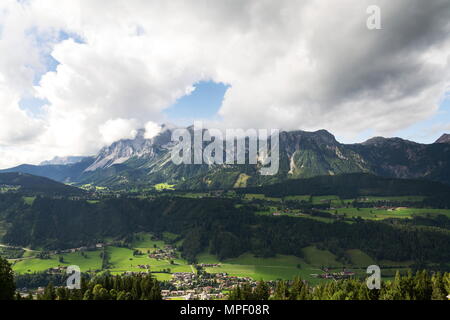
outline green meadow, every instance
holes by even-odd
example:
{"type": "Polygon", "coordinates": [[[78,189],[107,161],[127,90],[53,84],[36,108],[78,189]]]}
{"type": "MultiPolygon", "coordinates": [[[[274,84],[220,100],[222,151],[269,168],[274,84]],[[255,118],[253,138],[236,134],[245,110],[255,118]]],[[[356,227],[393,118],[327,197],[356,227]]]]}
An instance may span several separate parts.
{"type": "MultiPolygon", "coordinates": [[[[198,263],[220,263],[220,267],[207,267],[206,271],[212,273],[225,272],[233,276],[250,277],[256,280],[275,280],[279,279],[288,280],[298,276],[314,284],[325,280],[313,277],[312,274],[318,274],[322,273],[321,268],[326,267],[339,272],[344,266],[341,262],[337,261],[336,256],[327,250],[321,250],[312,245],[303,249],[303,258],[293,256],[281,255],[269,258],[264,258],[256,257],[249,253],[244,254],[237,258],[229,259],[220,262],[215,256],[205,253],[198,256],[198,263]]],[[[359,250],[349,250],[347,253],[354,265],[348,267],[366,268],[374,263],[373,259],[359,250]]]]}
{"type": "Polygon", "coordinates": [[[299,195],[295,196],[289,196],[282,198],[286,201],[302,201],[309,202],[311,196],[307,195],[299,195]]]}
{"type": "Polygon", "coordinates": [[[34,202],[34,200],[37,198],[34,196],[32,197],[23,197],[23,199],[24,203],[31,206],[34,202]]]}
{"type": "Polygon", "coordinates": [[[316,279],[310,275],[321,271],[307,264],[304,260],[297,257],[291,256],[278,255],[272,258],[258,258],[249,253],[244,254],[237,258],[230,259],[220,262],[215,256],[205,253],[198,256],[198,263],[221,263],[220,267],[214,267],[206,268],[206,272],[213,273],[225,272],[232,276],[249,277],[258,280],[275,280],[279,279],[288,280],[298,276],[314,283],[320,282],[320,279],[316,279]]]}
{"type": "Polygon", "coordinates": [[[175,190],[175,185],[171,184],[163,183],[158,184],[154,185],[155,190],[159,191],[170,190],[175,190]]]}
{"type": "Polygon", "coordinates": [[[20,261],[15,262],[13,265],[13,270],[17,273],[27,273],[44,271],[50,268],[60,266],[78,265],[82,272],[86,272],[91,271],[100,270],[102,265],[102,260],[100,256],[101,251],[85,251],[86,258],[79,252],[56,255],[51,256],[50,259],[41,259],[28,257],[20,261]],[[58,261],[60,256],[63,257],[63,262],[58,261]]]}
{"type": "Polygon", "coordinates": [[[347,250],[346,253],[349,257],[355,267],[356,266],[366,268],[371,265],[372,265],[376,264],[375,260],[362,251],[357,249],[352,249],[354,250],[347,250]]]}
{"type": "Polygon", "coordinates": [[[426,198],[423,196],[414,196],[410,195],[412,196],[405,196],[385,197],[377,197],[373,196],[361,197],[357,199],[358,201],[363,202],[369,202],[390,201],[394,201],[415,202],[419,202],[424,200],[426,198]]]}
{"type": "Polygon", "coordinates": [[[312,203],[315,204],[321,204],[330,202],[333,204],[338,203],[336,204],[341,204],[341,201],[339,197],[334,195],[327,195],[323,196],[313,196],[312,199],[312,203]]]}
{"type": "MultiPolygon", "coordinates": [[[[150,271],[160,280],[167,280],[171,278],[171,274],[161,272],[170,268],[170,273],[177,272],[192,272],[193,268],[184,260],[179,258],[177,259],[173,259],[173,265],[167,260],[160,260],[149,258],[146,252],[142,255],[133,255],[133,250],[127,248],[113,247],[108,247],[107,250],[110,257],[108,270],[114,274],[120,274],[128,271],[137,272],[145,272],[145,269],[141,269],[138,265],[150,265],[150,271]]],[[[152,250],[152,248],[141,248],[144,249],[152,250]]]]}
{"type": "Polygon", "coordinates": [[[250,176],[243,173],[241,174],[240,174],[234,185],[234,188],[245,188],[247,185],[247,181],[250,177],[250,176]]]}
{"type": "Polygon", "coordinates": [[[344,215],[349,218],[356,217],[360,217],[366,219],[379,220],[389,218],[410,218],[414,215],[426,216],[427,214],[431,215],[435,215],[442,214],[450,217],[450,209],[435,209],[413,208],[399,208],[391,210],[374,208],[350,208],[338,208],[334,210],[328,210],[328,212],[333,214],[344,215]]]}
{"type": "MultiPolygon", "coordinates": [[[[83,272],[103,271],[101,252],[105,249],[108,255],[108,270],[113,274],[121,274],[128,271],[135,272],[147,272],[147,269],[140,268],[139,265],[148,265],[157,279],[162,281],[171,279],[171,274],[175,272],[196,272],[195,268],[182,258],[178,251],[176,259],[157,259],[149,258],[148,254],[158,249],[164,248],[168,242],[160,239],[155,239],[153,235],[145,233],[140,233],[135,235],[130,247],[109,246],[104,249],[90,251],[53,255],[48,259],[39,259],[35,257],[37,251],[26,251],[22,259],[13,261],[13,270],[17,273],[26,273],[44,271],[52,267],[78,265],[83,272]],[[139,250],[143,254],[136,254],[135,250],[139,250]],[[62,256],[63,261],[59,262],[62,256]]],[[[206,271],[210,273],[226,273],[232,276],[249,277],[258,280],[290,280],[297,276],[314,284],[327,280],[319,279],[311,275],[322,273],[321,268],[326,267],[334,271],[340,271],[344,266],[329,250],[321,250],[314,246],[310,246],[302,249],[302,258],[286,255],[278,255],[266,258],[256,257],[250,253],[246,253],[238,257],[221,261],[215,256],[207,253],[203,253],[197,256],[197,263],[202,264],[221,264],[217,267],[206,267],[206,271]]],[[[363,252],[357,249],[345,251],[352,264],[346,266],[355,271],[361,276],[369,265],[376,264],[375,260],[363,252]]],[[[380,260],[379,264],[388,269],[385,276],[393,276],[388,271],[395,268],[406,269],[411,262],[398,263],[380,260]]],[[[178,236],[170,233],[163,233],[163,239],[174,241],[178,236]]]]}
{"type": "Polygon", "coordinates": [[[263,194],[245,194],[244,199],[247,200],[251,201],[254,200],[262,200],[276,202],[281,202],[282,200],[281,198],[267,197],[263,194]]]}

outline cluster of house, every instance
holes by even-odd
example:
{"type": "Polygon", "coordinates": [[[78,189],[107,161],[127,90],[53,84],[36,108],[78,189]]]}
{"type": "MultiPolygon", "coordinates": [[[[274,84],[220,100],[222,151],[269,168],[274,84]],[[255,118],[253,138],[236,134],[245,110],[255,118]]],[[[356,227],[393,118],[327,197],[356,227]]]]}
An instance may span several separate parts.
{"type": "Polygon", "coordinates": [[[176,259],[177,257],[177,255],[173,247],[169,245],[167,245],[162,249],[157,249],[152,252],[147,256],[150,258],[151,258],[159,260],[167,260],[176,259]]]}
{"type": "Polygon", "coordinates": [[[177,283],[177,282],[184,283],[189,283],[196,278],[197,278],[197,275],[195,273],[189,272],[176,272],[172,274],[172,281],[170,282],[177,283]]]}
{"type": "Polygon", "coordinates": [[[161,294],[163,298],[164,299],[169,300],[172,298],[178,297],[182,297],[186,300],[211,300],[222,299],[224,298],[224,294],[220,292],[216,292],[216,293],[204,291],[198,292],[200,291],[193,289],[189,289],[191,290],[161,290],[161,294]]]}
{"type": "Polygon", "coordinates": [[[387,211],[396,211],[408,209],[408,207],[391,207],[387,208],[387,211]]]}
{"type": "Polygon", "coordinates": [[[11,191],[15,191],[19,190],[21,186],[14,185],[0,184],[0,193],[7,193],[11,191]]]}
{"type": "MultiPolygon", "coordinates": [[[[284,214],[290,214],[293,212],[289,210],[285,210],[284,212],[275,212],[271,214],[274,216],[282,216],[284,214]]],[[[298,216],[302,215],[302,213],[296,213],[293,215],[298,216]]]]}
{"type": "Polygon", "coordinates": [[[59,266],[55,267],[52,267],[48,269],[47,268],[47,273],[55,274],[64,273],[66,272],[67,268],[67,266],[59,266]]]}
{"type": "Polygon", "coordinates": [[[96,245],[88,246],[84,246],[76,248],[67,249],[63,250],[50,251],[49,254],[52,255],[62,254],[78,252],[92,251],[103,248],[103,247],[107,245],[103,243],[97,243],[96,245]]]}
{"type": "Polygon", "coordinates": [[[207,274],[209,276],[200,275],[190,272],[177,272],[172,274],[172,278],[170,282],[176,290],[162,290],[162,296],[167,299],[175,297],[184,297],[185,300],[190,300],[195,299],[199,300],[220,299],[224,297],[223,291],[232,289],[239,285],[246,283],[256,287],[256,283],[252,278],[244,277],[231,276],[226,273],[207,274]]]}
{"type": "Polygon", "coordinates": [[[380,210],[385,210],[391,212],[402,210],[409,209],[408,207],[397,207],[384,205],[382,206],[374,206],[373,209],[380,210]]]}
{"type": "Polygon", "coordinates": [[[323,274],[312,274],[310,275],[317,278],[326,279],[332,279],[336,280],[347,279],[352,277],[355,276],[355,272],[344,270],[340,272],[330,272],[326,269],[325,269],[323,274]]]}
{"type": "Polygon", "coordinates": [[[257,282],[251,278],[247,277],[243,277],[231,276],[226,273],[216,273],[215,275],[214,273],[215,281],[218,285],[219,290],[229,290],[234,288],[239,285],[241,285],[245,283],[249,284],[252,286],[256,286],[257,282]]]}
{"type": "Polygon", "coordinates": [[[149,274],[149,271],[145,271],[145,272],[143,271],[139,272],[131,271],[130,271],[123,272],[123,275],[132,276],[140,276],[138,275],[143,276],[149,274]]]}
{"type": "Polygon", "coordinates": [[[198,266],[201,266],[202,268],[209,267],[219,267],[221,266],[220,262],[219,264],[205,264],[203,263],[198,266]]]}

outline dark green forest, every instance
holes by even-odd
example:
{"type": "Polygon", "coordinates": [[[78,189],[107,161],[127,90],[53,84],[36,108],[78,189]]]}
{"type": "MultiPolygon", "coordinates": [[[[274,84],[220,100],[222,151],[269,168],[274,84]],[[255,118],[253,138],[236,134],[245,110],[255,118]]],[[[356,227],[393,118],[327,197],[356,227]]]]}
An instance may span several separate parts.
{"type": "Polygon", "coordinates": [[[21,194],[30,194],[34,195],[36,194],[47,195],[62,196],[77,195],[81,195],[85,192],[82,189],[70,186],[50,179],[45,177],[37,176],[25,173],[17,172],[2,172],[0,175],[0,186],[4,185],[18,187],[21,194]]]}
{"type": "Polygon", "coordinates": [[[450,207],[450,185],[424,180],[386,178],[364,173],[355,173],[353,174],[345,174],[333,176],[321,176],[305,179],[295,179],[287,180],[281,183],[249,188],[237,189],[237,193],[261,193],[273,197],[281,197],[293,195],[337,195],[343,198],[349,199],[361,196],[386,196],[419,195],[431,197],[446,198],[448,207],[450,207]]]}
{"type": "Polygon", "coordinates": [[[362,220],[356,220],[352,223],[339,222],[325,223],[309,219],[299,219],[287,216],[276,217],[256,215],[251,205],[236,206],[236,200],[207,198],[201,199],[193,199],[173,197],[160,197],[153,199],[120,198],[103,200],[97,203],[89,203],[83,200],[53,199],[38,196],[31,206],[18,202],[15,195],[1,195],[0,200],[1,217],[10,225],[2,241],[9,244],[19,246],[42,247],[48,249],[62,249],[94,244],[109,236],[118,239],[127,239],[132,233],[144,231],[159,234],[168,231],[179,235],[185,239],[181,248],[184,257],[191,261],[195,261],[196,255],[205,250],[217,255],[221,259],[235,257],[245,252],[251,252],[257,256],[268,257],[278,254],[302,256],[302,248],[313,244],[328,250],[345,260],[345,249],[360,249],[376,259],[383,259],[396,261],[415,261],[419,266],[428,263],[448,263],[450,259],[450,232],[441,226],[449,225],[448,218],[442,216],[421,220],[389,220],[381,222],[362,220]]]}

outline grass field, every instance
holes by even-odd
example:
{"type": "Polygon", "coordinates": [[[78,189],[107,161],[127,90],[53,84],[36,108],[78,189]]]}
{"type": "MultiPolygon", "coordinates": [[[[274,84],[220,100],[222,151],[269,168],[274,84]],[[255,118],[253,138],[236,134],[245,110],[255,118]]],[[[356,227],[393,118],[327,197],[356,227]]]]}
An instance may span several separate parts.
{"type": "MultiPolygon", "coordinates": [[[[135,256],[133,256],[133,250],[127,248],[111,247],[107,248],[110,258],[110,266],[109,270],[114,274],[122,273],[127,271],[140,272],[145,271],[145,269],[140,269],[137,265],[150,265],[150,272],[159,272],[154,274],[158,280],[167,280],[171,278],[171,275],[167,273],[158,273],[164,269],[170,269],[170,273],[177,272],[192,272],[192,268],[184,259],[174,259],[174,264],[170,264],[170,261],[153,259],[149,258],[147,254],[135,256]]],[[[147,249],[145,246],[143,249],[147,249]]],[[[153,248],[147,248],[150,250],[153,248]]]]}
{"type": "Polygon", "coordinates": [[[373,208],[336,208],[338,209],[328,211],[329,213],[341,215],[345,214],[348,218],[355,217],[360,217],[366,219],[379,220],[389,218],[410,218],[414,215],[426,216],[427,214],[434,215],[443,214],[450,217],[450,209],[434,209],[412,208],[398,208],[394,210],[390,210],[373,208]]]}
{"type": "Polygon", "coordinates": [[[309,202],[311,196],[307,195],[300,195],[296,196],[289,196],[282,198],[286,201],[304,201],[309,202]]]}
{"type": "MultiPolygon", "coordinates": [[[[321,268],[326,267],[338,271],[342,270],[343,264],[337,260],[335,255],[326,250],[320,250],[314,246],[303,248],[303,258],[293,256],[283,255],[267,258],[256,257],[249,252],[236,258],[219,261],[216,256],[204,253],[197,257],[198,263],[219,263],[219,267],[206,268],[206,272],[215,273],[224,272],[233,276],[248,277],[258,280],[290,280],[297,276],[314,284],[327,280],[315,278],[311,275],[322,273],[321,268]]],[[[142,269],[137,265],[150,265],[150,270],[159,281],[171,280],[171,273],[178,272],[195,272],[195,268],[179,257],[171,260],[159,260],[148,257],[148,252],[164,248],[167,243],[163,240],[156,240],[151,234],[145,233],[135,234],[135,238],[131,245],[132,249],[125,247],[108,246],[106,250],[109,257],[109,265],[108,270],[113,274],[121,274],[128,271],[137,272],[146,272],[148,269],[142,269]],[[134,255],[134,249],[141,251],[142,255],[134,255]]],[[[51,256],[51,259],[38,259],[33,257],[37,252],[26,251],[23,260],[14,262],[13,270],[18,273],[24,273],[44,271],[52,267],[60,266],[78,265],[83,272],[94,271],[100,271],[102,267],[101,253],[103,249],[93,251],[85,251],[86,258],[79,252],[51,256]],[[63,263],[59,261],[59,256],[63,256],[63,263]]],[[[352,266],[347,266],[362,275],[368,266],[377,263],[365,253],[359,250],[348,250],[346,253],[352,262],[352,266]]],[[[412,263],[408,262],[401,263],[386,261],[380,261],[378,265],[386,267],[385,275],[391,277],[395,266],[404,270],[412,263]]],[[[175,240],[178,235],[164,232],[163,238],[169,240],[175,240]]]]}
{"type": "Polygon", "coordinates": [[[174,190],[175,185],[168,184],[166,183],[162,183],[154,185],[155,190],[159,191],[170,190],[174,190]]]}
{"type": "Polygon", "coordinates": [[[24,203],[31,206],[34,202],[35,198],[36,199],[35,195],[34,197],[23,197],[23,199],[24,203]]]}
{"type": "Polygon", "coordinates": [[[347,254],[350,258],[350,259],[355,266],[367,268],[368,266],[376,264],[375,260],[373,259],[365,253],[360,250],[356,249],[352,249],[354,250],[347,250],[347,254]]]}
{"type": "Polygon", "coordinates": [[[17,191],[22,187],[20,186],[8,186],[2,185],[4,186],[0,187],[0,193],[7,193],[13,191],[17,191]]]}
{"type": "Polygon", "coordinates": [[[155,248],[163,248],[165,244],[164,241],[160,240],[154,240],[152,239],[152,235],[145,233],[137,233],[139,234],[135,234],[135,238],[131,245],[132,247],[142,251],[145,250],[150,249],[152,252],[155,248]]]}
{"type": "Polygon", "coordinates": [[[368,202],[389,201],[395,201],[416,202],[420,202],[424,200],[426,198],[423,196],[416,196],[410,195],[412,196],[406,196],[386,197],[377,197],[371,196],[361,197],[357,199],[358,201],[363,202],[368,202]]]}
{"type": "Polygon", "coordinates": [[[103,187],[90,184],[84,184],[78,187],[85,190],[105,191],[109,189],[107,187],[103,187]]]}
{"type": "Polygon", "coordinates": [[[278,255],[272,258],[258,258],[249,253],[244,254],[237,258],[230,259],[220,262],[215,256],[205,253],[198,256],[198,263],[220,263],[221,267],[206,268],[206,271],[212,273],[225,272],[232,276],[246,277],[250,277],[256,280],[275,280],[279,279],[288,280],[298,276],[313,283],[321,282],[323,280],[312,277],[311,274],[321,272],[317,268],[309,265],[302,259],[292,256],[278,255]]]}
{"type": "Polygon", "coordinates": [[[251,201],[252,200],[263,200],[275,202],[281,202],[282,200],[281,198],[267,197],[263,194],[245,194],[244,199],[247,200],[251,201]]]}
{"type": "Polygon", "coordinates": [[[334,195],[329,195],[325,196],[313,196],[312,199],[312,203],[315,204],[321,204],[330,202],[333,204],[341,204],[341,201],[339,197],[334,195]]]}
{"type": "MultiPolygon", "coordinates": [[[[169,269],[173,272],[192,272],[192,268],[185,260],[178,258],[172,260],[173,264],[168,260],[162,260],[152,259],[148,257],[148,252],[152,252],[158,248],[161,249],[167,244],[162,240],[155,240],[152,235],[144,233],[135,234],[135,239],[132,244],[133,249],[140,250],[143,254],[134,256],[132,249],[119,247],[110,246],[106,248],[109,255],[109,260],[110,266],[108,269],[113,273],[122,273],[128,271],[135,271],[133,272],[145,271],[145,269],[140,269],[137,265],[149,265],[151,272],[158,272],[154,275],[160,280],[169,280],[172,275],[165,273],[158,273],[164,269],[169,269]]],[[[25,251],[23,259],[13,262],[13,270],[18,273],[25,273],[45,271],[50,268],[59,266],[78,265],[83,272],[101,270],[102,266],[101,249],[93,251],[85,251],[86,258],[81,252],[53,255],[48,259],[42,259],[34,258],[37,252],[29,251],[25,251]],[[59,262],[59,257],[63,257],[63,262],[59,262]]],[[[177,239],[177,235],[170,233],[164,233],[163,238],[169,240],[177,239]]]]}
{"type": "MultiPolygon", "coordinates": [[[[330,218],[317,216],[313,216],[308,214],[302,214],[300,210],[293,210],[288,213],[283,212],[282,211],[281,216],[286,216],[298,218],[310,219],[326,223],[332,223],[336,220],[334,218],[330,218]]],[[[271,206],[267,209],[269,210],[261,211],[257,211],[256,214],[259,215],[264,215],[273,216],[274,213],[280,213],[281,211],[276,207],[271,206]]]]}
{"type": "Polygon", "coordinates": [[[330,252],[326,250],[320,250],[313,246],[309,246],[302,250],[304,255],[305,261],[309,264],[316,267],[326,266],[329,267],[343,267],[342,263],[337,261],[335,255],[330,252]]]}
{"type": "Polygon", "coordinates": [[[157,248],[161,249],[169,242],[173,242],[179,236],[173,233],[167,232],[162,232],[162,240],[155,240],[152,234],[144,233],[136,233],[134,236],[134,240],[131,244],[131,247],[143,251],[149,250],[152,251],[157,248]]]}
{"type": "MultiPolygon", "coordinates": [[[[215,256],[204,253],[198,256],[198,263],[221,263],[221,267],[206,268],[207,272],[215,273],[220,272],[225,272],[233,276],[250,277],[257,280],[262,279],[264,280],[293,279],[296,275],[312,283],[318,283],[325,280],[314,278],[311,274],[321,274],[321,267],[327,267],[337,271],[344,267],[342,263],[336,260],[335,255],[326,250],[319,250],[314,246],[310,246],[303,249],[304,259],[293,256],[279,255],[272,258],[258,258],[249,253],[244,254],[237,258],[227,260],[220,262],[215,256]]],[[[359,250],[349,250],[347,253],[355,266],[352,267],[365,268],[375,263],[372,259],[364,253],[359,250]]]]}
{"type": "Polygon", "coordinates": [[[247,181],[250,177],[250,176],[243,173],[241,173],[237,179],[235,183],[233,188],[245,188],[247,185],[247,181]]]}
{"type": "Polygon", "coordinates": [[[273,215],[273,213],[280,212],[279,208],[274,206],[271,206],[267,207],[267,210],[261,211],[257,211],[256,214],[263,215],[273,215]]]}
{"type": "Polygon", "coordinates": [[[188,192],[180,195],[183,196],[181,197],[197,199],[206,197],[210,194],[206,193],[200,193],[188,192]]]}
{"type": "MultiPolygon", "coordinates": [[[[363,219],[376,220],[381,220],[390,218],[409,219],[415,216],[435,216],[441,214],[450,217],[450,209],[436,209],[414,208],[378,209],[380,208],[357,208],[351,207],[345,208],[338,208],[330,210],[324,210],[327,212],[334,215],[343,216],[346,218],[354,218],[359,217],[363,219]]],[[[305,218],[327,223],[331,223],[336,220],[332,218],[314,216],[307,214],[302,214],[300,210],[293,210],[288,213],[284,213],[277,206],[269,206],[265,211],[257,211],[256,214],[261,215],[269,215],[271,216],[275,213],[281,213],[282,216],[288,216],[300,218],[305,218]]]]}
{"type": "Polygon", "coordinates": [[[51,256],[51,259],[40,259],[34,258],[26,259],[16,262],[13,266],[13,270],[18,273],[24,273],[37,272],[44,271],[52,267],[62,266],[77,265],[79,266],[82,272],[92,271],[101,269],[102,261],[100,254],[101,251],[85,251],[86,258],[82,256],[80,252],[71,253],[51,256]],[[59,257],[62,256],[64,263],[59,262],[59,257]]]}

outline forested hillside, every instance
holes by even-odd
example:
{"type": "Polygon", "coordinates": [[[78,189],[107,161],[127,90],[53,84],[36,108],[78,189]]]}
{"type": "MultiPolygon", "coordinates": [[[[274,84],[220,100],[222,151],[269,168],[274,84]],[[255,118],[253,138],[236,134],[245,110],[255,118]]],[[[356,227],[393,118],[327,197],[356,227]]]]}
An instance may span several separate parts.
{"type": "Polygon", "coordinates": [[[190,199],[167,197],[161,197],[154,199],[111,199],[96,203],[38,197],[31,206],[9,210],[4,217],[10,226],[3,238],[3,242],[21,246],[42,247],[52,249],[70,248],[95,243],[107,237],[124,238],[135,232],[142,231],[160,233],[166,231],[181,235],[184,239],[181,249],[184,256],[191,261],[195,260],[196,255],[205,250],[217,255],[221,259],[237,256],[245,252],[251,252],[258,256],[268,257],[277,254],[302,255],[301,249],[312,244],[328,249],[339,257],[345,259],[344,251],[348,249],[360,249],[376,259],[383,259],[397,261],[414,261],[418,263],[445,262],[450,261],[450,233],[448,229],[431,226],[415,225],[408,222],[388,222],[366,221],[325,223],[313,220],[288,217],[276,217],[256,215],[251,206],[236,206],[235,201],[224,199],[190,199]]]}
{"type": "Polygon", "coordinates": [[[60,183],[47,178],[24,173],[9,172],[11,173],[0,173],[0,187],[6,189],[5,191],[12,191],[16,190],[23,194],[25,193],[34,194],[57,195],[79,195],[83,193],[81,189],[60,183]]]}
{"type": "Polygon", "coordinates": [[[450,197],[450,186],[441,183],[424,180],[403,179],[399,179],[379,177],[371,174],[357,173],[332,176],[320,176],[307,179],[297,179],[271,185],[237,190],[238,193],[262,193],[268,196],[272,196],[279,197],[293,195],[338,195],[344,198],[354,198],[360,196],[392,196],[413,195],[433,196],[444,195],[450,197]]]}

